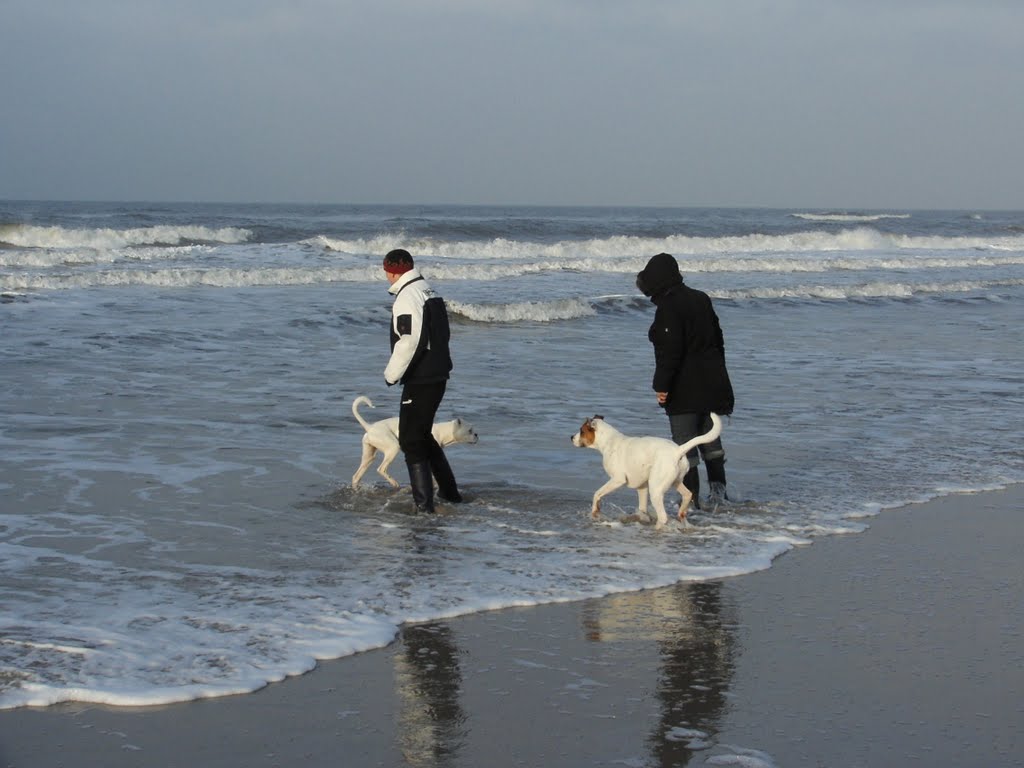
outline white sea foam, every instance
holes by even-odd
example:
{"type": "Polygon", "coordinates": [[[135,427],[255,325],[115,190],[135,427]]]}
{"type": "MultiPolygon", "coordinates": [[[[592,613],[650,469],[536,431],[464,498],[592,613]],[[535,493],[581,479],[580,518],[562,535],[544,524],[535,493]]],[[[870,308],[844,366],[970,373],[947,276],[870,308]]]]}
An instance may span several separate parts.
{"type": "Polygon", "coordinates": [[[454,301],[447,302],[450,311],[456,314],[478,322],[501,323],[524,321],[548,322],[585,317],[597,313],[590,301],[579,299],[565,299],[556,301],[538,302],[520,302],[509,304],[475,305],[454,301]]]}
{"type": "Polygon", "coordinates": [[[0,242],[19,247],[30,248],[70,249],[85,248],[100,250],[111,250],[144,245],[178,245],[191,242],[228,243],[241,243],[249,239],[251,232],[246,229],[233,227],[219,228],[168,225],[125,229],[100,228],[94,229],[73,229],[57,226],[5,225],[0,227],[0,242]]]}
{"type": "MultiPolygon", "coordinates": [[[[197,270],[110,271],[64,275],[27,275],[13,274],[0,276],[0,293],[16,295],[31,291],[143,286],[167,288],[205,287],[216,288],[236,288],[270,286],[308,286],[338,282],[380,282],[377,268],[340,269],[266,269],[244,270],[219,269],[197,270]]],[[[738,300],[751,299],[811,299],[896,298],[917,295],[994,291],[1021,285],[1021,279],[971,280],[920,283],[875,281],[867,283],[846,285],[811,284],[708,290],[712,297],[738,300]]],[[[584,317],[595,313],[594,306],[585,299],[563,299],[552,301],[531,301],[502,304],[474,304],[448,300],[453,311],[471,320],[482,322],[508,322],[526,320],[546,322],[584,317]]],[[[490,270],[455,270],[443,268],[436,270],[438,280],[447,281],[459,279],[456,275],[471,273],[477,279],[529,274],[537,270],[507,267],[490,270]]]]}
{"type": "MultiPolygon", "coordinates": [[[[271,286],[309,286],[339,282],[380,282],[379,270],[369,267],[327,269],[258,269],[248,270],[214,269],[199,270],[109,271],[53,275],[12,274],[0,276],[0,293],[16,296],[31,291],[143,286],[167,288],[205,287],[214,288],[237,288],[271,286]]],[[[942,294],[952,295],[979,292],[996,292],[1021,285],[1020,277],[990,280],[953,280],[945,282],[875,281],[845,284],[800,284],[707,290],[713,298],[738,300],[755,299],[817,299],[840,300],[868,298],[896,298],[942,294]]],[[[451,311],[470,320],[488,323],[526,321],[547,322],[579,318],[595,314],[597,303],[591,299],[572,298],[555,300],[481,304],[448,300],[451,311]]],[[[491,279],[535,273],[538,269],[507,266],[493,269],[474,270],[442,268],[428,270],[441,281],[475,278],[491,279]]],[[[694,272],[722,272],[729,271],[703,268],[694,272]]],[[[642,298],[638,294],[623,302],[627,304],[642,298]]],[[[782,274],[802,271],[785,269],[782,274]]],[[[875,264],[878,269],[890,268],[875,264]]]]}
{"type": "Polygon", "coordinates": [[[367,267],[353,268],[340,267],[307,269],[285,268],[239,268],[177,269],[88,271],[53,274],[27,274],[13,273],[0,276],[0,291],[58,290],[109,287],[143,286],[169,288],[195,287],[199,286],[223,288],[312,285],[337,281],[380,282],[380,269],[367,267]]]}
{"type": "Polygon", "coordinates": [[[557,262],[575,259],[645,259],[655,252],[666,251],[678,257],[722,254],[863,252],[870,251],[930,250],[935,251],[986,249],[1024,251],[1024,236],[954,237],[893,234],[866,227],[858,227],[834,233],[815,231],[791,233],[782,235],[752,234],[734,236],[702,237],[675,235],[663,238],[628,237],[624,236],[574,241],[569,240],[547,243],[502,239],[486,241],[441,241],[429,238],[408,239],[392,235],[368,239],[342,240],[322,238],[325,249],[351,254],[381,254],[394,247],[402,246],[422,256],[440,259],[511,260],[551,260],[557,262]]]}
{"type": "Polygon", "coordinates": [[[185,260],[195,258],[201,258],[202,254],[211,252],[209,246],[188,245],[171,247],[136,247],[125,249],[98,250],[78,247],[62,249],[46,249],[0,250],[0,267],[25,269],[29,268],[44,269],[60,267],[79,267],[112,264],[122,262],[126,264],[137,262],[185,260]]]}
{"type": "MultiPolygon", "coordinates": [[[[98,265],[121,259],[96,259],[85,269],[79,269],[58,257],[19,256],[6,258],[7,264],[53,267],[42,269],[19,269],[0,274],[0,292],[19,293],[34,291],[136,286],[175,288],[200,286],[226,288],[239,287],[316,285],[338,282],[380,283],[381,273],[378,265],[338,266],[253,266],[241,264],[235,267],[198,266],[174,268],[126,263],[117,268],[95,269],[98,265]]],[[[926,273],[938,269],[955,270],[982,267],[1013,267],[1024,263],[1023,253],[1005,256],[966,254],[956,257],[907,257],[765,258],[680,259],[681,269],[688,274],[742,274],[753,273],[782,274],[869,271],[926,273]]],[[[475,265],[424,261],[421,269],[428,278],[439,281],[476,281],[562,273],[634,274],[644,267],[647,258],[627,259],[588,259],[544,260],[528,262],[487,262],[475,265]]],[[[1014,284],[993,279],[989,285],[1014,284]]],[[[188,255],[179,253],[175,257],[185,259],[188,255]]],[[[956,291],[956,282],[949,284],[956,291]]],[[[985,281],[975,281],[982,287],[985,281]]]]}

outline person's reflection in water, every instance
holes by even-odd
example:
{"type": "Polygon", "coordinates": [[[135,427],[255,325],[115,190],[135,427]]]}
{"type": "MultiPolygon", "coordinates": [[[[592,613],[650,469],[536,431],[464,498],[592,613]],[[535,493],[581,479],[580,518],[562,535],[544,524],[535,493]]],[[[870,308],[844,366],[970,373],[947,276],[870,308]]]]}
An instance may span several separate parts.
{"type": "Polygon", "coordinates": [[[652,752],[659,766],[682,766],[687,764],[696,750],[707,745],[707,739],[716,733],[726,705],[726,694],[734,669],[733,635],[725,628],[721,615],[720,582],[704,582],[677,586],[671,590],[687,620],[668,624],[658,642],[662,659],[662,666],[656,693],[661,702],[661,718],[657,729],[651,736],[652,752]]]}
{"type": "Polygon", "coordinates": [[[446,624],[423,624],[404,627],[399,635],[403,650],[395,656],[396,687],[399,699],[398,729],[405,759],[411,765],[443,766],[453,764],[457,754],[465,739],[465,717],[460,705],[460,697],[462,681],[459,663],[459,651],[453,641],[451,630],[446,624]]]}
{"type": "MultiPolygon", "coordinates": [[[[399,635],[400,649],[394,656],[395,682],[398,705],[398,734],[406,764],[417,766],[445,766],[453,764],[459,750],[466,739],[466,718],[461,707],[462,678],[459,661],[460,653],[448,623],[435,622],[402,626],[399,635]]],[[[421,523],[421,518],[412,518],[401,566],[394,583],[395,592],[409,596],[418,586],[434,584],[444,570],[444,554],[448,542],[444,529],[433,521],[421,523]]]]}
{"type": "Polygon", "coordinates": [[[655,693],[659,703],[659,719],[648,740],[654,765],[677,768],[688,764],[695,752],[710,747],[726,706],[726,695],[734,669],[734,637],[721,615],[720,582],[702,582],[595,600],[585,620],[586,637],[596,642],[655,641],[659,649],[660,667],[655,693]]]}

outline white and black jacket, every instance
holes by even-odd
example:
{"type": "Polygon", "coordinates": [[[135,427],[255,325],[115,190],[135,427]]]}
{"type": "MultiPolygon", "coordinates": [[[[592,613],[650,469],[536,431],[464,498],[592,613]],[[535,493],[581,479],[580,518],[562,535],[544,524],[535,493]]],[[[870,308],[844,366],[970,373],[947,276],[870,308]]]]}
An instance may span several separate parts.
{"type": "Polygon", "coordinates": [[[453,366],[449,349],[450,333],[447,312],[443,299],[433,291],[416,268],[405,273],[388,290],[395,296],[390,332],[391,356],[384,373],[387,384],[442,381],[448,379],[453,366]]]}

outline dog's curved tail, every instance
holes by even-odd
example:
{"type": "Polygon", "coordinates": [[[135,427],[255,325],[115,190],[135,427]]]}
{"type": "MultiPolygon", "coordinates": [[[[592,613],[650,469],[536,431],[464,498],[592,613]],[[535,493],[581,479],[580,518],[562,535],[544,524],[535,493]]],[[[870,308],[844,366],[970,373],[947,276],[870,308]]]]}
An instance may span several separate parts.
{"type": "Polygon", "coordinates": [[[712,423],[712,428],[706,433],[690,439],[679,447],[677,454],[677,460],[681,461],[686,458],[686,454],[694,448],[700,445],[712,442],[720,436],[723,422],[720,416],[716,412],[711,412],[710,416],[712,423]]]}
{"type": "Polygon", "coordinates": [[[369,398],[361,395],[355,398],[352,404],[352,412],[354,416],[364,429],[364,430],[369,431],[370,425],[361,415],[358,410],[360,405],[365,404],[371,408],[375,407],[369,398]]]}

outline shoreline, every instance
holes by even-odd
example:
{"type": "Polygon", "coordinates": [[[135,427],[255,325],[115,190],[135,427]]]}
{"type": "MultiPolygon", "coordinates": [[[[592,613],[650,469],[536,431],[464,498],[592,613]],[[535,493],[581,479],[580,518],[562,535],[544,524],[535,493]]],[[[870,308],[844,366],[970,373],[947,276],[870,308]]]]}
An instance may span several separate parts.
{"type": "Polygon", "coordinates": [[[319,664],[315,670],[248,694],[155,707],[125,708],[73,704],[0,711],[0,768],[171,766],[262,766],[535,765],[580,766],[727,765],[764,766],[1024,766],[1024,571],[1018,562],[1024,541],[1024,484],[1004,490],[952,495],[879,513],[862,533],[827,536],[777,557],[770,568],[752,574],[568,603],[507,609],[402,627],[396,641],[382,649],[319,664]]]}

